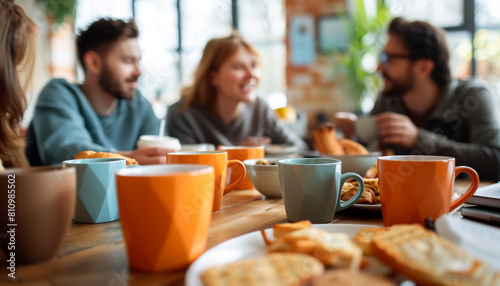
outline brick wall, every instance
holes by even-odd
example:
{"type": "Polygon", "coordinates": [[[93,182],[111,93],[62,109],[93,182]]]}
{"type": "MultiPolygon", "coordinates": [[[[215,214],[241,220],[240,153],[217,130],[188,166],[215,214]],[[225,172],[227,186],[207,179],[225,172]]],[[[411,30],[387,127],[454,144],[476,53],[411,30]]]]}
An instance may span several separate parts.
{"type": "Polygon", "coordinates": [[[293,17],[303,15],[310,15],[314,17],[314,22],[316,54],[316,59],[313,64],[306,66],[294,66],[291,61],[290,50],[290,41],[288,32],[286,37],[287,49],[287,57],[286,76],[288,103],[306,112],[308,116],[309,127],[309,131],[314,130],[318,125],[317,117],[319,113],[326,115],[329,120],[336,111],[344,111],[353,109],[353,104],[349,99],[345,90],[345,86],[341,83],[345,81],[345,77],[340,71],[340,67],[335,63],[335,59],[330,55],[324,55],[320,53],[317,47],[317,21],[320,16],[336,15],[336,6],[343,5],[344,0],[285,0],[287,31],[290,31],[290,22],[293,17]]]}

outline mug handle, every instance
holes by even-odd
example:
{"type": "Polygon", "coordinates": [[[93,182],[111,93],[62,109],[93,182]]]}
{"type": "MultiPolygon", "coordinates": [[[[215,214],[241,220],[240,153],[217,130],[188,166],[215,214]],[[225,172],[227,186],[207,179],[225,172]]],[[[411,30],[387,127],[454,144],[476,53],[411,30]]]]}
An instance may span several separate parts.
{"type": "Polygon", "coordinates": [[[242,172],[240,173],[240,177],[238,177],[235,181],[224,188],[224,192],[223,195],[224,195],[237,188],[244,179],[246,175],[246,170],[245,166],[241,161],[237,160],[228,160],[227,167],[228,169],[232,167],[234,165],[239,165],[236,167],[240,167],[242,168],[242,172]]]}
{"type": "Polygon", "coordinates": [[[477,189],[479,185],[479,178],[477,172],[473,169],[469,167],[465,166],[457,166],[459,167],[455,167],[455,180],[459,173],[467,173],[471,178],[471,185],[467,191],[460,197],[451,203],[449,212],[453,210],[470,198],[475,192],[477,189]]]}
{"type": "Polygon", "coordinates": [[[361,176],[358,174],[352,172],[348,172],[341,175],[340,187],[339,188],[338,194],[337,207],[336,211],[340,211],[345,209],[351,206],[357,202],[363,193],[364,189],[364,182],[361,176]],[[347,179],[348,179],[351,178],[355,179],[358,183],[358,189],[355,195],[350,199],[346,202],[343,202],[340,198],[341,191],[342,187],[347,179]]]}

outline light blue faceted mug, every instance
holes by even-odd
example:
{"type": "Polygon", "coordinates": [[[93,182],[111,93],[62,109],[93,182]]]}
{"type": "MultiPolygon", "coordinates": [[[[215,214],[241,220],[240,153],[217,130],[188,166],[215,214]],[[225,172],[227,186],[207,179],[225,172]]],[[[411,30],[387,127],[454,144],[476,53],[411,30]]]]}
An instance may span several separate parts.
{"type": "MultiPolygon", "coordinates": [[[[75,222],[84,223],[101,223],[113,221],[119,219],[119,214],[117,198],[115,172],[120,169],[127,168],[125,159],[115,158],[97,158],[95,159],[87,159],[67,160],[63,162],[63,167],[75,167],[77,176],[77,191],[75,213],[74,218],[75,222]]],[[[131,165],[127,167],[136,167],[139,165],[131,165]]]]}
{"type": "Polygon", "coordinates": [[[286,159],[278,161],[278,167],[280,186],[285,208],[287,219],[292,222],[304,220],[308,220],[314,223],[327,223],[333,220],[335,212],[343,210],[351,206],[358,201],[362,194],[364,189],[364,183],[362,178],[356,173],[341,173],[342,161],[329,158],[297,158],[295,159],[286,159]],[[347,202],[341,201],[340,197],[343,184],[350,178],[354,179],[360,184],[357,193],[347,202]]]}

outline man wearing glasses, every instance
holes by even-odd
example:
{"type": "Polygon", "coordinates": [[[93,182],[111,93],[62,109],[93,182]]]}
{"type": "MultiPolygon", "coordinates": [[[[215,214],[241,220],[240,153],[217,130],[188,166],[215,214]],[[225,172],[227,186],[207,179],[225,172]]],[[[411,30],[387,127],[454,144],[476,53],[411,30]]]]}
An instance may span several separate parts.
{"type": "MultiPolygon", "coordinates": [[[[380,56],[378,69],[384,80],[384,88],[370,114],[376,116],[379,133],[379,142],[381,147],[393,150],[395,154],[438,155],[456,157],[456,165],[467,165],[475,169],[482,179],[500,181],[500,127],[497,120],[493,93],[489,87],[476,80],[452,80],[449,64],[449,52],[443,31],[425,22],[419,21],[410,22],[402,18],[394,18],[388,27],[388,41],[380,56]]],[[[335,122],[348,138],[353,134],[353,118],[337,116],[335,122]]]]}

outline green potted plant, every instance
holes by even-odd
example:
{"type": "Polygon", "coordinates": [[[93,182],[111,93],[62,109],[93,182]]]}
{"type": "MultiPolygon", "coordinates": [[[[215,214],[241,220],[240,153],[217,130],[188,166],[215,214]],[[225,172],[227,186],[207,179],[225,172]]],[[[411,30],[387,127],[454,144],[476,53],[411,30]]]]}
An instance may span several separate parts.
{"type": "Polygon", "coordinates": [[[343,68],[346,75],[348,84],[346,88],[349,95],[350,95],[357,112],[362,113],[368,112],[371,108],[380,88],[381,79],[375,72],[380,51],[382,47],[381,38],[384,29],[391,17],[388,8],[383,0],[371,0],[376,2],[376,9],[367,14],[367,8],[364,0],[347,0],[347,9],[339,13],[345,24],[349,42],[346,52],[340,58],[340,64],[343,68]]]}
{"type": "Polygon", "coordinates": [[[54,24],[59,25],[65,21],[67,17],[71,17],[71,21],[75,18],[76,10],[77,0],[36,0],[37,3],[42,6],[46,13],[53,22],[54,24]]]}

